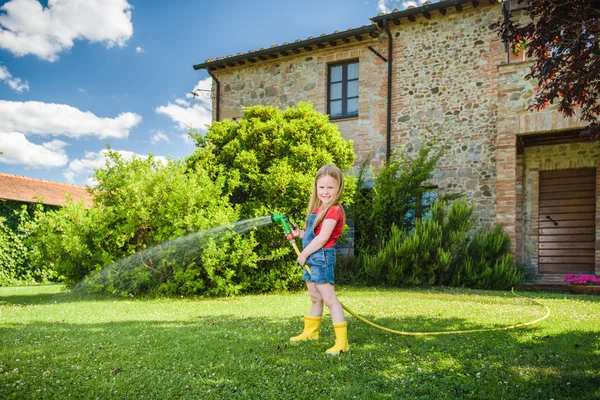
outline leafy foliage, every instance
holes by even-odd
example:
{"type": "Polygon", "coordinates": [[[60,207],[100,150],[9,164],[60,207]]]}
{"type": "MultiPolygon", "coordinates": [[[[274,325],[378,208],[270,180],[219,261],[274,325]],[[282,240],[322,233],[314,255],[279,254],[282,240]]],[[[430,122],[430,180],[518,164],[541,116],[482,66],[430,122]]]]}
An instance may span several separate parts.
{"type": "Polygon", "coordinates": [[[510,237],[503,232],[500,225],[490,230],[486,228],[469,236],[475,225],[476,218],[473,212],[473,207],[464,200],[458,200],[449,205],[442,201],[438,201],[432,206],[430,215],[417,222],[414,230],[410,231],[393,226],[389,238],[383,241],[381,248],[375,255],[361,254],[360,262],[363,266],[365,274],[372,283],[384,283],[396,286],[439,285],[446,284],[484,289],[506,289],[520,282],[522,278],[521,271],[514,266],[514,257],[510,252],[510,237]]]}
{"type": "MultiPolygon", "coordinates": [[[[591,124],[584,132],[597,137],[600,131],[600,103],[597,96],[600,91],[600,45],[599,41],[600,31],[600,8],[597,0],[557,1],[549,0],[528,0],[529,4],[525,12],[527,18],[524,22],[518,18],[506,18],[498,31],[503,39],[513,47],[524,46],[529,57],[535,60],[527,77],[538,81],[539,87],[532,107],[539,110],[559,99],[558,106],[559,111],[566,116],[573,116],[577,108],[581,108],[581,119],[591,124]]],[[[527,0],[519,0],[520,4],[527,0]]]]}
{"type": "Polygon", "coordinates": [[[26,249],[20,236],[7,227],[5,223],[5,218],[0,217],[0,286],[10,285],[18,281],[23,274],[20,270],[24,264],[26,259],[26,249]]]}
{"type": "Polygon", "coordinates": [[[520,283],[524,277],[522,271],[514,265],[514,256],[511,252],[511,238],[503,230],[502,225],[497,225],[492,228],[484,228],[474,234],[469,240],[464,261],[457,266],[452,277],[452,283],[457,286],[490,289],[505,289],[520,283]]]}
{"type": "MultiPolygon", "coordinates": [[[[189,168],[199,166],[208,171],[213,180],[223,182],[224,191],[228,196],[231,205],[238,211],[240,219],[258,217],[276,213],[289,215],[296,224],[303,226],[307,204],[311,194],[315,173],[324,164],[333,163],[343,170],[348,170],[352,165],[355,156],[352,147],[352,142],[344,140],[336,125],[330,122],[326,116],[314,110],[311,104],[301,102],[297,106],[281,110],[275,107],[257,106],[246,108],[243,118],[238,121],[227,120],[213,123],[205,136],[192,131],[191,136],[196,140],[198,148],[187,160],[189,168]]],[[[264,285],[260,291],[269,286],[273,289],[299,287],[302,283],[299,278],[302,272],[282,235],[281,227],[272,225],[261,229],[253,234],[258,244],[255,251],[258,256],[257,267],[262,275],[259,279],[269,282],[253,286],[251,290],[258,290],[260,285],[264,285]]],[[[344,204],[351,203],[356,182],[352,176],[346,176],[345,181],[344,204]]]]}
{"type": "MultiPolygon", "coordinates": [[[[198,148],[188,159],[189,168],[199,165],[206,169],[214,180],[222,179],[225,191],[229,196],[230,203],[240,212],[240,218],[251,218],[276,213],[282,213],[303,218],[312,188],[314,176],[320,167],[329,163],[336,164],[341,170],[348,170],[352,165],[355,156],[352,147],[352,142],[344,140],[336,125],[329,122],[328,117],[314,110],[311,104],[300,102],[297,107],[288,108],[283,111],[275,107],[257,106],[246,108],[243,118],[238,121],[226,120],[212,124],[205,136],[195,132],[189,134],[196,140],[198,148]]],[[[349,178],[346,200],[352,199],[353,180],[349,178]]]]}
{"type": "Polygon", "coordinates": [[[6,202],[11,203],[3,210],[10,210],[10,220],[0,215],[0,286],[29,283],[35,283],[44,282],[55,278],[54,272],[47,265],[43,265],[36,267],[31,265],[30,258],[30,248],[26,245],[26,241],[30,234],[28,225],[31,220],[30,211],[37,210],[43,214],[45,207],[40,204],[34,205],[25,205],[14,202],[6,202]]]}
{"type": "Polygon", "coordinates": [[[151,154],[147,159],[135,158],[126,162],[117,152],[109,151],[105,168],[96,170],[97,187],[93,190],[94,206],[86,209],[82,203],[72,203],[51,214],[39,214],[33,226],[34,233],[30,243],[34,248],[35,260],[38,266],[50,262],[69,284],[74,284],[87,275],[122,258],[152,246],[188,233],[202,230],[235,220],[235,214],[221,193],[218,183],[213,182],[202,169],[189,170],[183,161],[169,161],[163,166],[151,154]]]}
{"type": "MultiPolygon", "coordinates": [[[[110,150],[106,167],[94,171],[98,186],[93,190],[94,206],[86,210],[82,204],[71,204],[50,216],[39,215],[34,224],[35,259],[38,265],[51,260],[53,266],[71,286],[86,277],[78,288],[91,292],[131,296],[173,294],[232,295],[250,292],[265,292],[299,287],[301,271],[294,259],[279,227],[273,226],[255,231],[246,236],[228,235],[208,239],[200,234],[212,228],[273,213],[285,213],[303,217],[316,171],[325,163],[335,163],[343,169],[351,167],[354,156],[351,143],[344,140],[335,126],[307,103],[283,111],[270,107],[250,107],[240,122],[226,121],[214,123],[206,135],[191,133],[198,143],[198,149],[188,158],[162,164],[151,155],[147,159],[137,158],[127,161],[110,150]]],[[[350,200],[354,182],[350,179],[348,187],[350,200]]]]}
{"type": "MultiPolygon", "coordinates": [[[[426,145],[422,146],[416,155],[411,155],[403,150],[396,154],[386,164],[382,165],[378,173],[371,169],[374,183],[372,188],[368,187],[366,180],[367,165],[371,160],[366,160],[360,167],[357,185],[360,189],[355,192],[353,204],[349,214],[355,225],[356,232],[355,241],[357,251],[377,251],[388,236],[393,225],[403,229],[410,229],[414,227],[418,216],[417,210],[422,204],[423,194],[430,190],[424,183],[430,178],[442,154],[444,144],[436,136],[426,145]]],[[[425,202],[422,212],[431,205],[425,202]]]]}

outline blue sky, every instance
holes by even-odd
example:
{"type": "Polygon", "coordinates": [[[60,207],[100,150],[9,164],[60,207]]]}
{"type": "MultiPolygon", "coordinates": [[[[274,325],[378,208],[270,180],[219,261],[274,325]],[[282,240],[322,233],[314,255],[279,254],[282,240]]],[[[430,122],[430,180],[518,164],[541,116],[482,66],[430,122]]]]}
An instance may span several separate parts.
{"type": "Polygon", "coordinates": [[[305,0],[301,1],[183,0],[160,1],[155,0],[0,0],[0,153],[0,172],[80,185],[94,185],[89,177],[93,169],[104,165],[106,145],[128,157],[135,155],[182,158],[194,151],[194,144],[187,138],[188,126],[204,132],[211,119],[211,100],[188,95],[193,89],[210,88],[211,80],[205,71],[196,71],[191,67],[208,59],[227,55],[369,24],[369,18],[396,8],[402,9],[411,4],[418,5],[424,0],[305,0]]]}

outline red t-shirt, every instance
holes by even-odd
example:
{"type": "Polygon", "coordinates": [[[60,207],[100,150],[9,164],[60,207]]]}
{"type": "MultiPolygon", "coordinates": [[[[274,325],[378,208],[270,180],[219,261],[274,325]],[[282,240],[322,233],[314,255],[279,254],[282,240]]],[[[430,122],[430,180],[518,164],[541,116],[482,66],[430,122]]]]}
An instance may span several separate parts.
{"type": "MultiPolygon", "coordinates": [[[[344,223],[344,214],[342,208],[339,206],[333,206],[329,208],[324,219],[331,219],[336,220],[336,225],[331,235],[328,240],[322,248],[326,248],[333,247],[336,243],[342,232],[344,223]]],[[[321,230],[321,224],[314,229],[315,236],[319,234],[321,230]]],[[[320,210],[319,208],[314,210],[313,214],[318,214],[320,210]]]]}

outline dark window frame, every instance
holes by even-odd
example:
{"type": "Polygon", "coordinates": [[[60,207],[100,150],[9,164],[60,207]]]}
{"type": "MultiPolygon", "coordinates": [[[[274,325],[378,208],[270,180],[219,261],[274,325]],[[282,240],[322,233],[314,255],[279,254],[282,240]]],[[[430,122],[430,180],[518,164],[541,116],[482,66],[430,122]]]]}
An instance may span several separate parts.
{"type": "Polygon", "coordinates": [[[349,82],[359,82],[360,74],[360,67],[357,78],[348,79],[348,65],[359,64],[359,59],[355,59],[339,63],[331,64],[328,65],[327,88],[327,113],[330,117],[330,120],[337,120],[358,117],[358,106],[356,112],[348,113],[347,106],[348,99],[359,99],[359,93],[355,96],[348,96],[348,88],[349,82]],[[331,100],[331,85],[334,83],[342,83],[342,97],[331,100]],[[331,105],[332,101],[339,101],[340,99],[342,103],[342,115],[331,116],[331,105]],[[341,81],[332,82],[332,68],[342,66],[342,77],[341,81]]]}

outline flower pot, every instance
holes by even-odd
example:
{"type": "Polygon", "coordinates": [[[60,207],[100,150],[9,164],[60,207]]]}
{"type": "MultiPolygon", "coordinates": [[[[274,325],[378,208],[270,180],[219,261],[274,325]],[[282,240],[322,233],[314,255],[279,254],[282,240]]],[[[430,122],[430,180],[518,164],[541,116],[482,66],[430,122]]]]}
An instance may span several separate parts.
{"type": "Polygon", "coordinates": [[[570,291],[577,294],[591,294],[600,295],[600,286],[596,285],[570,285],[570,291]]]}

